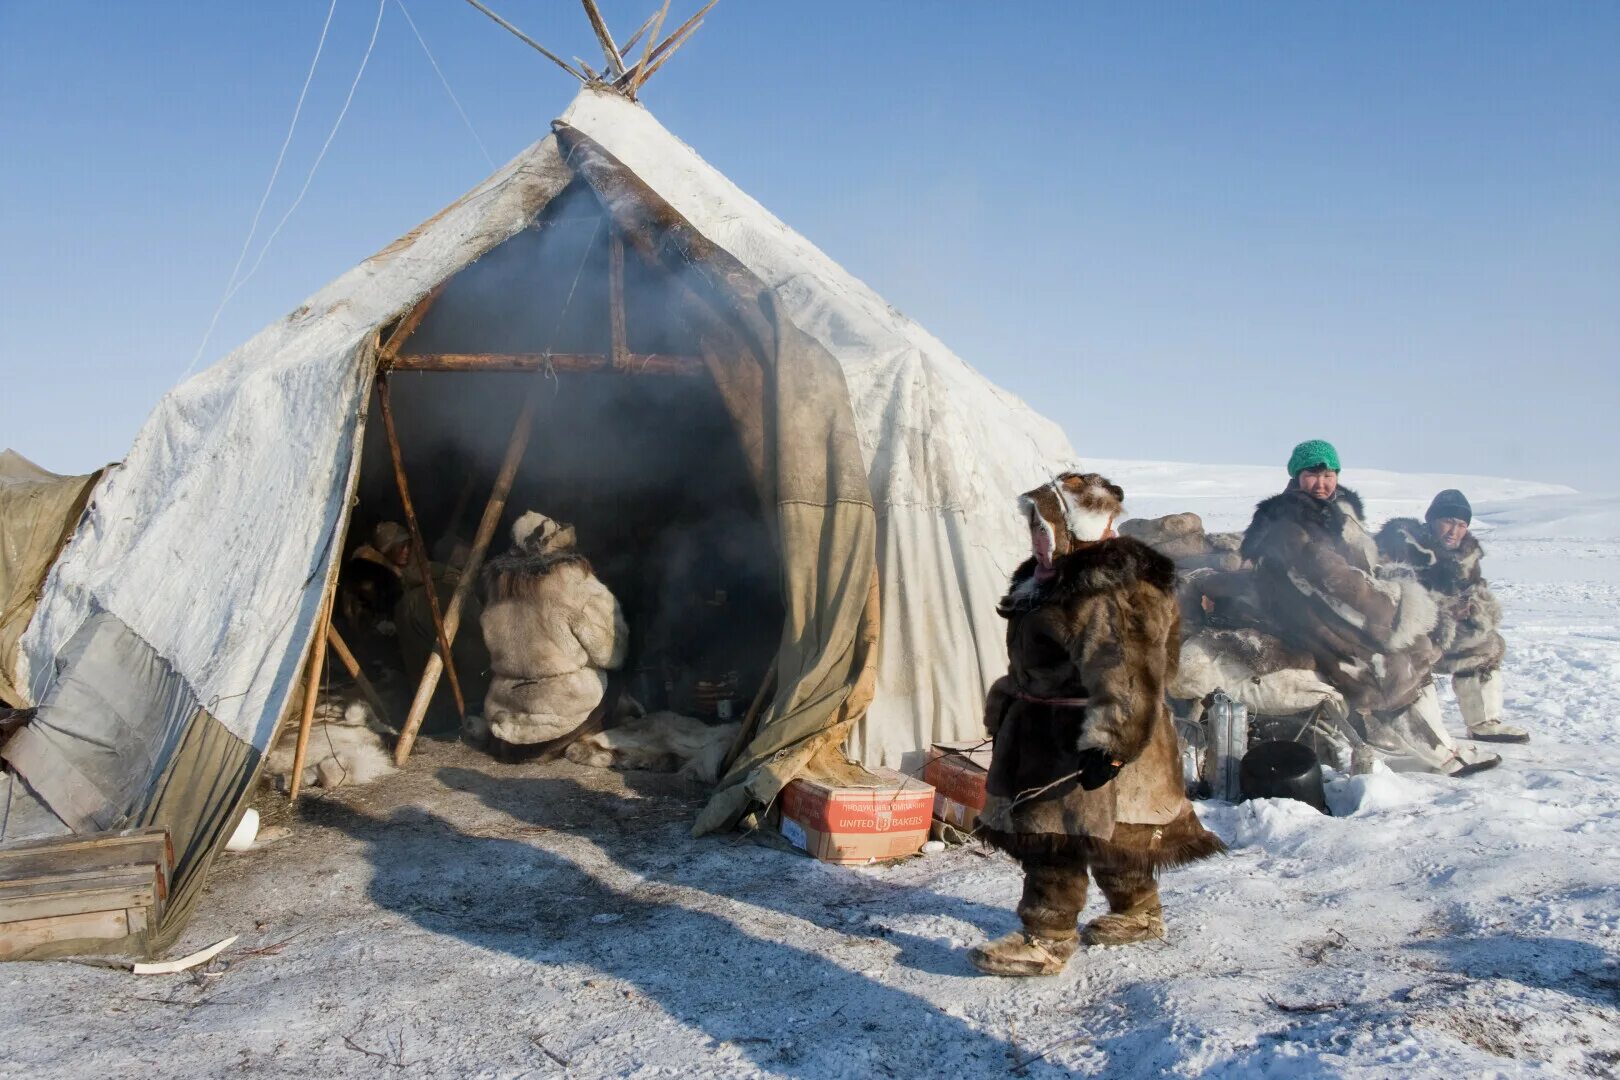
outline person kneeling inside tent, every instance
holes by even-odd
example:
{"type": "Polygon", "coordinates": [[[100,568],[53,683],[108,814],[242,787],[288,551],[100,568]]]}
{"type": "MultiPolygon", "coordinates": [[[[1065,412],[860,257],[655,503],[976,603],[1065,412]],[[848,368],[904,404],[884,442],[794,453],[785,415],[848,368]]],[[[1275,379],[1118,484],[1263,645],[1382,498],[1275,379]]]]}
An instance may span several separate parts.
{"type": "MultiPolygon", "coordinates": [[[[385,521],[375,527],[371,546],[398,574],[402,591],[393,609],[394,623],[405,672],[413,692],[431,656],[438,651],[438,637],[425,582],[409,531],[397,522],[385,521]]],[[[464,629],[451,644],[451,654],[462,691],[469,703],[477,701],[483,690],[490,657],[476,628],[480,611],[475,597],[469,596],[462,610],[461,625],[464,629]]],[[[462,577],[459,566],[429,560],[428,574],[441,614],[446,611],[462,577]]],[[[423,728],[424,732],[454,732],[457,720],[447,685],[441,680],[423,728]]]]}
{"type": "Polygon", "coordinates": [[[503,742],[533,749],[574,735],[605,697],[608,671],[619,668],[625,660],[629,634],[617,599],[595,574],[587,558],[575,549],[575,529],[532,511],[521,516],[513,525],[514,549],[485,565],[480,582],[484,593],[483,636],[490,653],[492,677],[484,705],[489,734],[503,742]]]}
{"type": "Polygon", "coordinates": [[[1410,568],[1397,564],[1381,565],[1375,541],[1364,525],[1362,502],[1353,491],[1339,485],[1340,459],[1334,447],[1321,439],[1297,444],[1287,464],[1290,479],[1284,491],[1259,503],[1244,537],[1240,552],[1255,565],[1255,582],[1266,628],[1290,647],[1311,654],[1321,677],[1344,695],[1367,743],[1393,768],[1461,776],[1500,764],[1500,758],[1457,747],[1443,728],[1431,671],[1441,652],[1430,636],[1441,619],[1437,604],[1410,568]]]}
{"type": "Polygon", "coordinates": [[[1443,616],[1433,635],[1443,654],[1435,670],[1452,675],[1452,686],[1472,740],[1520,743],[1529,742],[1528,731],[1503,723],[1503,685],[1499,670],[1507,647],[1499,631],[1502,612],[1481,571],[1483,550],[1471,531],[1472,507],[1461,491],[1449,488],[1435,496],[1422,522],[1412,518],[1391,519],[1380,531],[1376,541],[1385,560],[1411,566],[1438,601],[1443,616]]]}
{"type": "Polygon", "coordinates": [[[1164,929],[1155,872],[1224,851],[1221,841],[1203,828],[1186,796],[1179,753],[1164,690],[1176,670],[1179,635],[1174,563],[1138,540],[1114,536],[1112,523],[1121,510],[1122,490],[1096,474],[1067,473],[1019,500],[1030,530],[1034,556],[1017,569],[999,610],[1008,620],[1009,673],[993,685],[986,701],[986,724],[995,741],[980,831],[988,843],[1020,859],[1025,872],[1019,931],[973,950],[971,961],[982,972],[1010,977],[1059,973],[1078,946],[1077,919],[1086,901],[1088,868],[1107,900],[1111,912],[1087,924],[1082,938],[1089,944],[1121,944],[1163,937],[1164,929]]]}

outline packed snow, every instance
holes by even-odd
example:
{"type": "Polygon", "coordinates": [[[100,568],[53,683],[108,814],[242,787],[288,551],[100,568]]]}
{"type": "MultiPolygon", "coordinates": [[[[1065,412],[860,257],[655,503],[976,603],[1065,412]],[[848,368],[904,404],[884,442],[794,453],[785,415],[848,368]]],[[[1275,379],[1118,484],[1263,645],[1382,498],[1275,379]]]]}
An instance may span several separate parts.
{"type": "MultiPolygon", "coordinates": [[[[1611,735],[1620,670],[1620,501],[1532,483],[1349,470],[1342,479],[1365,494],[1372,519],[1419,512],[1437,488],[1460,487],[1474,502],[1489,575],[1506,609],[1508,720],[1533,730],[1532,744],[1502,748],[1504,767],[1463,781],[1380,772],[1330,781],[1331,818],[1291,801],[1198,804],[1232,854],[1166,875],[1167,942],[1082,952],[1060,978],[998,981],[972,972],[965,950],[1014,926],[1019,869],[1001,856],[960,848],[887,866],[836,869],[739,835],[690,840],[686,830],[703,796],[664,776],[607,773],[570,764],[503,766],[452,743],[426,743],[406,770],[366,788],[307,800],[294,814],[278,795],[258,800],[267,825],[290,827],[287,839],[221,861],[177,955],[236,933],[242,938],[203,974],[145,978],[65,961],[0,968],[0,1075],[647,1076],[685,1074],[808,1077],[1003,1075],[1290,1077],[1610,1076],[1620,1073],[1620,757],[1611,735]]],[[[1254,501],[1279,487],[1280,470],[1090,461],[1123,484],[1138,515],[1197,509],[1213,529],[1241,528],[1254,501]]]]}

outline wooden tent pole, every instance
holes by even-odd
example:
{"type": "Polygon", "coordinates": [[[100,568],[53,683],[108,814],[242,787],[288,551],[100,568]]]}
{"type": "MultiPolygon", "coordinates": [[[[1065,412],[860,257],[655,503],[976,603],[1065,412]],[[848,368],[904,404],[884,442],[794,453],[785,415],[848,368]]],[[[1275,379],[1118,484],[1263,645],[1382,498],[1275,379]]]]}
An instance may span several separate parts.
{"type": "Polygon", "coordinates": [[[451,689],[460,718],[465,721],[466,707],[457,672],[451,660],[451,649],[430,568],[427,551],[410,494],[392,409],[388,376],[384,373],[378,376],[377,385],[379,404],[391,457],[394,474],[409,530],[417,570],[421,578],[439,648],[444,659],[451,689]]]}
{"type": "Polygon", "coordinates": [[[625,70],[624,63],[619,49],[613,40],[605,22],[593,0],[582,0],[587,16],[600,43],[609,65],[609,74],[614,77],[622,76],[625,70]]]}
{"type": "Polygon", "coordinates": [[[631,363],[627,340],[627,326],[625,310],[624,269],[624,242],[617,229],[610,227],[610,235],[608,243],[609,257],[609,279],[611,362],[614,369],[620,371],[628,369],[631,363]]]}
{"type": "MultiPolygon", "coordinates": [[[[670,0],[664,0],[662,7],[654,16],[655,21],[647,38],[640,62],[636,66],[636,71],[630,79],[627,92],[633,100],[643,78],[641,73],[646,70],[655,41],[662,29],[670,4],[670,0]]],[[[626,45],[627,50],[633,47],[634,38],[631,43],[626,45]]]]}
{"type": "MultiPolygon", "coordinates": [[[[548,383],[536,377],[532,384],[513,429],[505,456],[475,536],[465,569],[445,613],[445,630],[448,640],[453,643],[459,627],[463,607],[474,586],[483,560],[505,508],[515,477],[527,447],[541,394],[548,383]]],[[[430,656],[395,750],[395,764],[403,765],[409,756],[443,667],[443,658],[436,653],[430,656]]]]}
{"type": "Polygon", "coordinates": [[[328,622],[326,634],[327,640],[333,651],[350,675],[381,721],[386,722],[386,708],[380,696],[333,623],[328,622]]]}
{"type": "Polygon", "coordinates": [[[317,616],[317,625],[311,646],[312,652],[308,664],[308,675],[290,779],[289,801],[296,801],[300,791],[302,776],[314,714],[318,701],[326,654],[327,630],[330,624],[332,605],[331,595],[324,592],[317,616]]]}

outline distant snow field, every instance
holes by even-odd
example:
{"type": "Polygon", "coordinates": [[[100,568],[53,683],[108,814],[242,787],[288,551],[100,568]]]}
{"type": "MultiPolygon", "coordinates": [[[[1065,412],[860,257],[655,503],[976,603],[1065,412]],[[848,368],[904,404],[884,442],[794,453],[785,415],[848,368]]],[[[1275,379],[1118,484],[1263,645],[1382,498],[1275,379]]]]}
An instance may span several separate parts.
{"type": "MultiPolygon", "coordinates": [[[[1463,781],[1382,773],[1330,781],[1331,818],[1286,800],[1198,806],[1232,854],[1166,875],[1166,943],[1085,951],[1055,980],[993,980],[972,973],[965,949],[1014,927],[1020,873],[1008,859],[961,848],[887,867],[837,869],[732,835],[692,842],[686,831],[701,797],[667,778],[603,773],[570,765],[504,766],[450,744],[429,744],[402,774],[358,792],[306,802],[294,818],[277,796],[260,799],[267,819],[292,825],[293,836],[265,849],[223,859],[179,952],[240,933],[223,974],[144,979],[64,962],[0,967],[0,1075],[599,1076],[1431,1077],[1620,1075],[1620,546],[1620,501],[1529,482],[1347,470],[1374,520],[1421,512],[1436,489],[1458,486],[1473,500],[1490,576],[1506,608],[1508,719],[1534,732],[1529,746],[1504,748],[1504,767],[1463,781]]],[[[1087,460],[1122,485],[1137,516],[1195,509],[1213,529],[1241,529],[1256,499],[1281,488],[1281,469],[1087,460]]],[[[1463,730],[1449,693],[1443,693],[1453,730],[1463,730]]]]}

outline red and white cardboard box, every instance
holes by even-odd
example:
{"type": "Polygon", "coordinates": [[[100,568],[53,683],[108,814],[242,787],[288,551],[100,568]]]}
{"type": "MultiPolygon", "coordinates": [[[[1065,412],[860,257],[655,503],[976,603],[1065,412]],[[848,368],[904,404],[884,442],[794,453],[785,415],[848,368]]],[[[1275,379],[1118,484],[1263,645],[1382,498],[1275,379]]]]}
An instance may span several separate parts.
{"type": "Polygon", "coordinates": [[[986,803],[986,787],[991,750],[988,746],[976,748],[972,745],[932,744],[922,778],[935,789],[933,818],[964,832],[972,832],[986,803]]]}
{"type": "Polygon", "coordinates": [[[794,779],[783,790],[780,797],[780,832],[795,846],[818,859],[832,863],[857,864],[915,854],[927,839],[935,792],[929,785],[887,769],[870,770],[877,781],[869,785],[836,785],[808,778],[794,779]]]}

